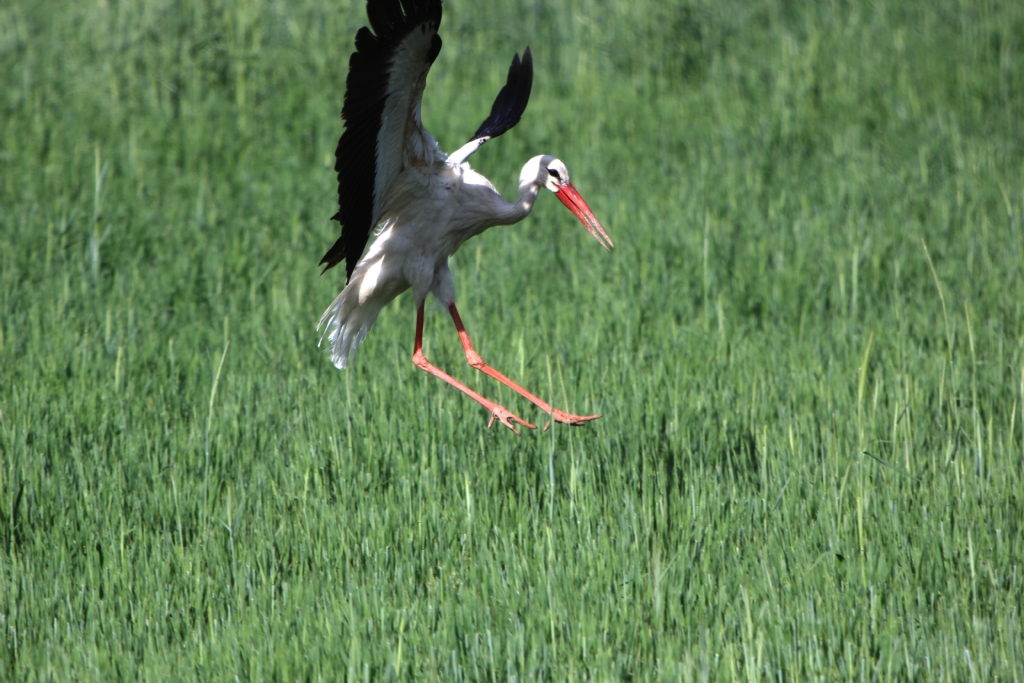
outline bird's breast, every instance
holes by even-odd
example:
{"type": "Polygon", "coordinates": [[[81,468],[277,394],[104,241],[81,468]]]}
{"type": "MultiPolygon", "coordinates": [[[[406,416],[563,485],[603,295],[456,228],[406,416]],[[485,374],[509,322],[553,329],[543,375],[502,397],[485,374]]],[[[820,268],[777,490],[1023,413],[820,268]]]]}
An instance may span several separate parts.
{"type": "Polygon", "coordinates": [[[394,255],[418,264],[418,270],[429,262],[439,268],[469,239],[499,222],[496,218],[504,202],[493,186],[485,177],[469,168],[467,163],[457,168],[441,163],[427,167],[407,167],[399,178],[382,215],[381,222],[388,225],[393,235],[391,247],[394,255]]]}

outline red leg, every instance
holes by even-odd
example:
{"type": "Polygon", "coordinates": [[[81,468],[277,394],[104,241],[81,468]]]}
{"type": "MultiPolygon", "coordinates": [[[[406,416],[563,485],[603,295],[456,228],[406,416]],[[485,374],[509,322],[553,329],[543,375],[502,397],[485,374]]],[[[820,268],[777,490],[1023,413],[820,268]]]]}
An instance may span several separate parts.
{"type": "Polygon", "coordinates": [[[601,418],[600,414],[585,416],[572,415],[553,407],[549,404],[531,393],[485,363],[481,356],[473,348],[454,303],[449,309],[462,343],[469,365],[492,377],[515,391],[553,417],[556,422],[579,426],[590,420],[601,418]]]}
{"type": "Polygon", "coordinates": [[[492,415],[488,425],[489,429],[496,419],[518,435],[519,433],[513,423],[517,423],[535,430],[535,425],[529,423],[512,413],[502,406],[485,398],[429,362],[422,350],[422,338],[424,315],[424,307],[422,303],[418,310],[417,315],[415,346],[413,357],[413,362],[417,367],[446,382],[467,395],[488,409],[492,415]]]}

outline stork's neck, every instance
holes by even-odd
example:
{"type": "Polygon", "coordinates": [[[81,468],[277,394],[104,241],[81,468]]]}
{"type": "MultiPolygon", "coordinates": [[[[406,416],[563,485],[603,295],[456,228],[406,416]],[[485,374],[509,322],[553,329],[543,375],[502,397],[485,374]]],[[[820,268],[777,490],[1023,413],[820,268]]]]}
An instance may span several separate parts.
{"type": "Polygon", "coordinates": [[[531,159],[524,166],[520,175],[519,184],[519,195],[515,203],[506,203],[505,210],[501,212],[501,225],[510,225],[521,221],[530,214],[539,192],[540,186],[537,179],[539,169],[537,159],[531,159]]]}
{"type": "Polygon", "coordinates": [[[503,212],[501,224],[506,225],[514,224],[526,218],[531,212],[538,195],[539,188],[536,182],[531,181],[526,183],[521,183],[518,199],[513,203],[507,205],[507,210],[503,212]]]}

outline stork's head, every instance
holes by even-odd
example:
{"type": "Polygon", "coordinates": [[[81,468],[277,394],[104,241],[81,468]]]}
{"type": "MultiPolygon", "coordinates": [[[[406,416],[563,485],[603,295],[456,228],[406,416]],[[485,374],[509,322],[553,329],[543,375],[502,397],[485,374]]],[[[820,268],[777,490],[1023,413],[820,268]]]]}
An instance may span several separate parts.
{"type": "Polygon", "coordinates": [[[568,170],[562,161],[549,155],[532,158],[524,168],[520,181],[532,182],[553,192],[576,216],[601,245],[609,250],[614,246],[610,238],[578,192],[570,182],[568,170]]]}

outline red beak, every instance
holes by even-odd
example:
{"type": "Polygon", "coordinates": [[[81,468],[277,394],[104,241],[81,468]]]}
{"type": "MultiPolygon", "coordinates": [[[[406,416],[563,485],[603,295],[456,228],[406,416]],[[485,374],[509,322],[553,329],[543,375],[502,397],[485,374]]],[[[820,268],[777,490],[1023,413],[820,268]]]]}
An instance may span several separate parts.
{"type": "Polygon", "coordinates": [[[570,209],[602,246],[610,250],[614,245],[609,237],[586,203],[572,184],[568,183],[567,185],[558,189],[555,194],[566,207],[570,209]]]}

